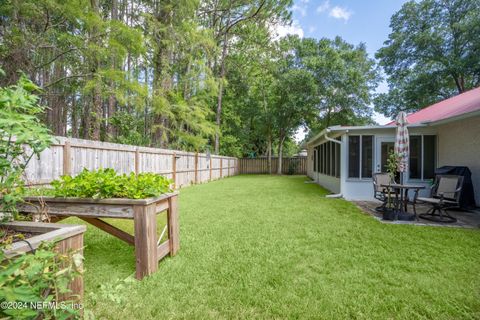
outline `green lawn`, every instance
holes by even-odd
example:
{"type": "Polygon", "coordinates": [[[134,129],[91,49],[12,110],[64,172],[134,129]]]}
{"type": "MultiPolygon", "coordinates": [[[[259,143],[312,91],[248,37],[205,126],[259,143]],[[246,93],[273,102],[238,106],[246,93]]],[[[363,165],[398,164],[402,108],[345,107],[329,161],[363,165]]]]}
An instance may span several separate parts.
{"type": "MultiPolygon", "coordinates": [[[[161,261],[158,273],[141,281],[128,281],[134,272],[134,256],[132,247],[90,226],[85,236],[86,306],[97,318],[120,319],[143,319],[190,318],[211,319],[251,318],[384,319],[457,319],[480,318],[480,230],[383,224],[363,213],[352,204],[344,200],[324,198],[325,191],[316,185],[304,183],[306,177],[294,176],[238,176],[206,184],[182,189],[180,197],[181,248],[178,256],[161,261]]],[[[119,224],[131,229],[127,220],[119,224]]]]}

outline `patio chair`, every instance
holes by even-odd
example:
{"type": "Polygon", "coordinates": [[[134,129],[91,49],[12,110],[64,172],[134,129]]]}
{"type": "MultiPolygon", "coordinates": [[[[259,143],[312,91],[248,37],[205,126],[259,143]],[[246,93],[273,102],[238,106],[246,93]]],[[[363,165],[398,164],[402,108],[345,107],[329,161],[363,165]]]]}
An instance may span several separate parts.
{"type": "Polygon", "coordinates": [[[425,213],[419,215],[421,218],[432,221],[438,222],[453,223],[457,221],[457,219],[448,214],[447,210],[460,207],[459,201],[463,184],[463,176],[453,175],[437,175],[431,191],[431,196],[427,198],[422,197],[418,197],[417,201],[421,203],[428,204],[433,207],[425,213]]]}
{"type": "Polygon", "coordinates": [[[376,211],[382,212],[384,211],[388,201],[388,193],[389,191],[385,188],[381,186],[383,185],[387,185],[391,183],[391,179],[389,174],[387,173],[374,173],[372,177],[373,179],[374,194],[374,198],[381,201],[382,205],[376,208],[376,211]]]}

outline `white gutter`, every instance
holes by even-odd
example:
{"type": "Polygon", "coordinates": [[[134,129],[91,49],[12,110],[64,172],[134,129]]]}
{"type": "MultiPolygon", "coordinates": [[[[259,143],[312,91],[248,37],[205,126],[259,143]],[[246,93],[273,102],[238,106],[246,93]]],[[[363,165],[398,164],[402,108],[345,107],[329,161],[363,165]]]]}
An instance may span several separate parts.
{"type": "Polygon", "coordinates": [[[331,132],[330,128],[327,128],[325,131],[324,136],[326,140],[337,143],[338,144],[342,145],[342,142],[338,140],[328,137],[327,134],[331,132]]]}

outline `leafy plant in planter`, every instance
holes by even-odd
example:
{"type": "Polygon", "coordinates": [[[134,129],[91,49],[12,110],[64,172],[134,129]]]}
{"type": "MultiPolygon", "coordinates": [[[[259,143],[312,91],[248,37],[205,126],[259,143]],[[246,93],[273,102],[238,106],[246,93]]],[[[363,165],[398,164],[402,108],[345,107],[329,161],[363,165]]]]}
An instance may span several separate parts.
{"type": "Polygon", "coordinates": [[[24,191],[24,183],[22,177],[26,167],[31,159],[35,156],[39,156],[42,151],[49,147],[53,140],[48,129],[39,121],[38,116],[44,112],[44,107],[38,104],[38,97],[33,93],[40,90],[40,89],[28,79],[23,75],[16,85],[0,88],[0,212],[3,212],[3,220],[6,220],[17,217],[16,204],[21,201],[24,191]]]}
{"type": "Polygon", "coordinates": [[[160,175],[152,173],[141,173],[137,175],[133,173],[128,175],[124,174],[118,174],[111,168],[103,169],[90,171],[85,169],[78,175],[74,177],[66,175],[52,182],[53,189],[50,193],[56,197],[67,197],[90,198],[98,199],[113,198],[143,199],[160,195],[172,191],[170,187],[173,181],[160,175]]]}
{"type": "MultiPolygon", "coordinates": [[[[399,156],[395,152],[391,151],[388,156],[386,166],[386,170],[389,175],[390,179],[393,183],[395,183],[399,161],[399,156]]],[[[393,201],[391,197],[391,190],[389,189],[387,193],[387,203],[384,212],[384,219],[387,220],[393,220],[395,219],[395,215],[393,201]]]]}

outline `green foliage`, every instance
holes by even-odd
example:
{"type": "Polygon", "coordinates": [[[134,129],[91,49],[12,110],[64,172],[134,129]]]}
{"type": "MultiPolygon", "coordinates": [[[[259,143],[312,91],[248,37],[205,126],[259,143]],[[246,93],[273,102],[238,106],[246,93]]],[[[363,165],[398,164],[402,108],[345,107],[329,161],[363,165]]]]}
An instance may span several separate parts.
{"type": "MultiPolygon", "coordinates": [[[[82,256],[78,253],[73,252],[65,255],[58,254],[54,249],[55,243],[43,243],[32,253],[22,254],[13,258],[6,258],[4,251],[0,250],[0,296],[0,303],[15,303],[25,305],[32,303],[51,303],[58,300],[59,295],[70,292],[68,288],[70,281],[81,274],[82,256]]],[[[14,308],[0,308],[0,316],[4,319],[63,319],[79,317],[79,310],[73,307],[72,301],[63,301],[62,307],[56,308],[47,307],[36,309],[28,307],[14,308]]]]}
{"type": "Polygon", "coordinates": [[[476,0],[424,0],[406,2],[399,11],[392,16],[390,25],[392,30],[384,47],[379,50],[376,55],[386,74],[390,90],[388,93],[379,95],[375,102],[375,107],[377,111],[391,117],[395,116],[400,111],[415,111],[431,104],[480,85],[480,37],[480,2],[476,0]]]}
{"type": "Polygon", "coordinates": [[[16,85],[0,88],[0,207],[0,212],[16,215],[16,203],[20,201],[22,196],[24,183],[22,177],[25,169],[30,160],[35,156],[39,156],[41,152],[47,148],[52,142],[52,138],[48,130],[40,121],[38,117],[45,110],[44,107],[38,104],[38,97],[33,93],[40,89],[23,75],[16,85]]]}
{"type": "Polygon", "coordinates": [[[287,171],[288,175],[292,175],[295,174],[296,170],[297,169],[299,164],[299,160],[296,158],[291,158],[289,162],[288,170],[287,171]]]}
{"type": "Polygon", "coordinates": [[[391,151],[388,156],[386,166],[386,170],[390,177],[391,181],[395,181],[398,170],[398,166],[400,161],[399,155],[393,151],[391,151]]]}
{"type": "Polygon", "coordinates": [[[116,134],[112,137],[111,136],[111,141],[117,143],[133,145],[149,145],[149,137],[144,135],[143,129],[144,121],[133,114],[125,112],[118,112],[110,118],[110,125],[113,126],[114,130],[116,134]]]}
{"type": "Polygon", "coordinates": [[[172,191],[170,186],[173,182],[163,176],[151,173],[141,173],[137,175],[133,173],[128,175],[124,174],[119,175],[111,168],[103,169],[90,171],[85,169],[78,175],[74,177],[68,175],[60,177],[60,179],[56,180],[51,183],[54,189],[53,194],[57,197],[74,197],[99,199],[108,198],[119,198],[142,199],[161,195],[172,191]]]}

